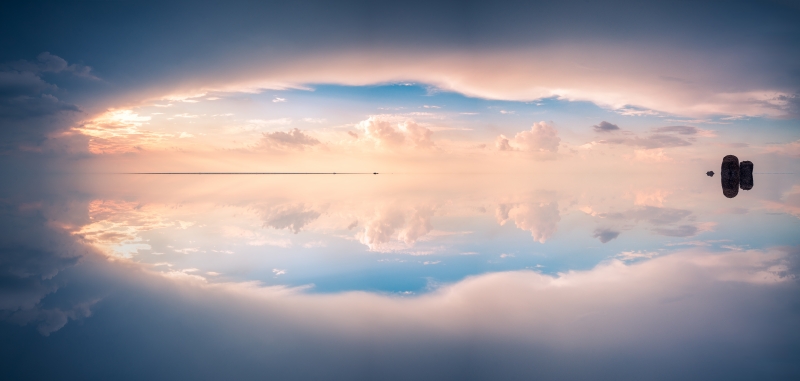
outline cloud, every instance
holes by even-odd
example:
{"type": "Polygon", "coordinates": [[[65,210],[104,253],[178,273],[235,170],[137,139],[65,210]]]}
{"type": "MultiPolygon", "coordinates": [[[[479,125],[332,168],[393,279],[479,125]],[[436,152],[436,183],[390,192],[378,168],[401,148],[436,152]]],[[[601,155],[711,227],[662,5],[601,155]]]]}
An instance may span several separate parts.
{"type": "Polygon", "coordinates": [[[654,232],[661,235],[673,237],[688,237],[695,236],[699,231],[698,227],[691,225],[681,225],[676,227],[658,227],[653,229],[654,232]]]}
{"type": "Polygon", "coordinates": [[[689,210],[649,206],[632,209],[624,212],[608,213],[599,214],[602,218],[614,219],[618,220],[645,221],[654,225],[664,225],[678,222],[692,214],[689,210]]]}
{"type": "Polygon", "coordinates": [[[307,147],[321,144],[319,140],[308,135],[297,128],[293,128],[287,132],[280,131],[263,134],[263,142],[265,146],[276,148],[291,149],[302,150],[307,147]]]}
{"type": "Polygon", "coordinates": [[[113,154],[139,152],[145,149],[155,147],[160,143],[175,136],[173,134],[154,131],[144,128],[152,120],[151,116],[141,115],[129,109],[111,109],[74,127],[73,130],[89,137],[88,147],[90,152],[97,154],[113,154]]]}
{"type": "Polygon", "coordinates": [[[637,147],[641,147],[647,149],[663,148],[687,146],[692,145],[692,142],[683,139],[673,135],[661,134],[652,134],[643,138],[636,136],[627,136],[616,138],[612,138],[601,140],[599,143],[619,145],[625,145],[637,147]]]}
{"type": "Polygon", "coordinates": [[[547,202],[545,203],[503,203],[498,206],[496,212],[496,217],[499,224],[503,225],[510,220],[513,220],[516,226],[520,229],[530,231],[534,240],[540,243],[544,243],[556,233],[557,229],[557,224],[561,220],[557,202],[547,202]]]}
{"type": "MultiPolygon", "coordinates": [[[[53,294],[64,285],[59,275],[78,264],[81,258],[90,250],[78,242],[59,226],[51,223],[51,217],[59,214],[63,222],[77,224],[86,223],[85,216],[72,216],[74,206],[60,205],[58,209],[40,204],[25,208],[10,204],[6,201],[0,201],[0,286],[0,321],[21,325],[35,325],[40,333],[45,336],[60,329],[70,320],[78,320],[91,314],[90,307],[99,300],[96,296],[79,296],[59,304],[44,303],[45,299],[53,294]]],[[[77,204],[78,210],[86,205],[77,204]]]]}
{"type": "Polygon", "coordinates": [[[373,217],[365,220],[363,230],[356,234],[356,238],[372,251],[387,252],[405,249],[413,246],[416,241],[430,233],[432,229],[431,218],[433,214],[433,208],[422,206],[417,206],[405,210],[390,208],[385,208],[377,211],[373,217]]]}
{"type": "Polygon", "coordinates": [[[370,116],[372,117],[358,123],[356,127],[364,131],[365,137],[375,142],[376,146],[393,149],[405,146],[424,149],[435,147],[432,138],[433,132],[428,128],[420,125],[412,120],[407,120],[397,123],[393,122],[391,116],[370,116]]]}
{"type": "Polygon", "coordinates": [[[628,210],[623,212],[603,213],[596,214],[598,217],[603,218],[630,223],[644,222],[653,225],[653,232],[660,235],[675,237],[687,237],[694,236],[702,232],[712,230],[715,223],[708,222],[702,223],[686,223],[687,220],[692,222],[692,211],[680,209],[650,206],[645,206],[628,210]]]}
{"type": "Polygon", "coordinates": [[[79,303],[67,309],[56,308],[48,309],[38,307],[36,308],[19,310],[12,313],[5,318],[7,322],[20,325],[36,324],[38,332],[45,337],[61,329],[67,324],[69,320],[79,320],[92,316],[91,308],[98,300],[88,302],[79,303]]]}
{"type": "Polygon", "coordinates": [[[44,91],[55,90],[57,87],[44,81],[35,72],[0,71],[0,97],[34,96],[38,95],[44,91]]]}
{"type": "Polygon", "coordinates": [[[279,205],[267,208],[262,213],[262,219],[265,225],[277,229],[287,229],[291,231],[295,234],[299,233],[301,229],[321,216],[321,213],[316,211],[311,208],[303,204],[290,204],[288,205],[279,205]]]}
{"type": "Polygon", "coordinates": [[[620,129],[617,125],[609,123],[603,120],[600,124],[596,125],[593,126],[594,131],[597,132],[608,132],[620,130],[620,129]]]}
{"type": "Polygon", "coordinates": [[[644,259],[650,259],[656,257],[659,253],[655,252],[631,251],[627,251],[625,252],[621,252],[614,257],[623,261],[632,261],[644,259]]]}
{"type": "Polygon", "coordinates": [[[767,152],[773,152],[778,154],[792,157],[796,158],[800,158],[800,139],[792,142],[773,145],[767,148],[767,152]]]}
{"type": "Polygon", "coordinates": [[[560,141],[557,130],[545,121],[532,124],[531,130],[518,132],[512,140],[503,135],[497,137],[495,143],[496,148],[501,151],[518,151],[527,152],[543,158],[547,158],[551,157],[557,152],[560,141]]]}
{"type": "Polygon", "coordinates": [[[594,238],[598,238],[602,243],[606,243],[618,237],[620,233],[619,231],[615,231],[610,229],[596,229],[593,236],[594,238]]]}
{"type": "MultiPolygon", "coordinates": [[[[621,130],[615,125],[610,125],[618,128],[615,129],[607,126],[605,130],[600,130],[602,124],[594,126],[596,132],[615,132],[612,136],[599,141],[599,143],[617,145],[626,145],[634,147],[640,147],[647,150],[676,147],[690,146],[696,141],[697,137],[716,137],[714,131],[706,130],[690,126],[667,126],[655,128],[653,132],[643,137],[639,136],[633,132],[621,130]]],[[[653,161],[663,161],[666,157],[651,157],[652,155],[645,153],[640,153],[643,159],[653,161]]]]}
{"type": "Polygon", "coordinates": [[[43,52],[36,57],[41,71],[44,72],[52,72],[54,73],[67,72],[77,76],[93,79],[100,79],[91,74],[92,69],[91,67],[79,64],[68,64],[67,61],[60,57],[47,52],[43,52]]]}
{"type": "MultiPolygon", "coordinates": [[[[798,335],[797,312],[788,301],[797,300],[796,268],[792,263],[798,249],[786,249],[708,252],[698,249],[655,255],[649,252],[625,252],[588,270],[568,271],[553,275],[530,271],[493,272],[474,276],[410,297],[368,292],[308,293],[283,287],[265,287],[250,283],[193,283],[186,279],[167,279],[135,271],[122,272],[119,264],[108,264],[94,272],[85,271],[71,281],[121,290],[103,302],[105,314],[97,314],[76,332],[94,332],[104,342],[87,342],[87,335],[73,334],[58,338],[64,351],[79,373],[94,361],[121,368],[131,360],[112,351],[121,346],[156,359],[164,352],[179,353],[188,360],[174,362],[171,368],[198,379],[209,372],[200,363],[241,379],[259,377],[266,370],[280,373],[284,379],[311,379],[320,374],[336,379],[358,379],[364,372],[364,355],[370,359],[370,374],[391,375],[399,379],[459,379],[465,359],[497,379],[582,379],[585,375],[618,380],[646,379],[657,368],[670,378],[692,378],[698,371],[727,379],[742,373],[763,375],[763,363],[775,360],[774,348],[792,348],[798,335]],[[630,367],[631,358],[636,358],[641,366],[630,367]],[[102,282],[90,283],[101,274],[106,275],[102,282]],[[689,370],[672,364],[693,364],[689,370]],[[297,367],[298,356],[306,366],[297,367]],[[207,352],[209,347],[227,350],[207,352]],[[374,351],[377,342],[384,350],[374,351]],[[580,370],[570,365],[581,362],[580,370]]],[[[154,369],[134,366],[130,372],[139,379],[152,373],[154,369]]],[[[792,361],[775,363],[788,374],[798,368],[792,361]]],[[[24,356],[41,353],[38,347],[18,347],[24,356]]]]}
{"type": "Polygon", "coordinates": [[[0,151],[10,151],[32,147],[41,148],[43,142],[53,135],[67,131],[80,109],[75,105],[59,100],[52,92],[57,91],[58,87],[43,80],[41,76],[45,71],[55,73],[66,71],[88,74],[88,68],[71,65],[59,57],[44,53],[40,57],[40,62],[33,63],[21,61],[0,65],[0,151]]]}
{"type": "Polygon", "coordinates": [[[668,133],[672,132],[677,133],[683,135],[694,135],[698,133],[700,129],[690,126],[666,126],[664,127],[660,127],[655,129],[656,132],[661,133],[668,133]]]}
{"type": "Polygon", "coordinates": [[[790,189],[781,195],[779,200],[773,201],[764,201],[765,206],[769,209],[779,213],[785,213],[790,214],[800,219],[800,185],[793,185],[790,189]]]}
{"type": "Polygon", "coordinates": [[[151,246],[142,240],[141,234],[147,231],[175,226],[174,222],[167,221],[157,209],[131,202],[111,200],[94,200],[88,203],[88,212],[91,222],[84,225],[72,233],[86,243],[95,246],[98,250],[111,257],[130,258],[138,254],[140,250],[149,250],[151,246]]]}

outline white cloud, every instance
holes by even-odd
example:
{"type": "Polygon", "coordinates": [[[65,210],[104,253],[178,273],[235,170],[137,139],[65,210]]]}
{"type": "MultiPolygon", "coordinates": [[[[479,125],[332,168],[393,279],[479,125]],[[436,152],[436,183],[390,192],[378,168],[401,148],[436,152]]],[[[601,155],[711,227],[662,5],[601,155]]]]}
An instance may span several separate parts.
{"type": "Polygon", "coordinates": [[[507,203],[501,204],[497,207],[496,214],[497,221],[502,225],[512,219],[517,227],[524,230],[530,231],[533,238],[536,242],[544,243],[554,235],[557,230],[557,224],[561,220],[557,202],[527,202],[525,203],[507,203]]]}
{"type": "Polygon", "coordinates": [[[551,157],[558,151],[558,147],[561,140],[558,135],[558,131],[548,123],[542,121],[532,125],[531,130],[519,132],[512,138],[508,138],[503,135],[498,136],[495,143],[498,150],[503,151],[519,151],[528,152],[541,157],[551,157]]]}
{"type": "Polygon", "coordinates": [[[390,120],[393,119],[386,116],[371,116],[371,117],[357,124],[357,128],[361,129],[367,138],[373,140],[378,147],[393,148],[398,148],[404,146],[408,146],[416,148],[430,148],[434,145],[431,138],[433,133],[429,128],[420,125],[412,120],[407,120],[397,123],[390,120]]]}
{"type": "Polygon", "coordinates": [[[430,233],[432,229],[430,220],[433,214],[433,209],[426,207],[416,207],[409,210],[391,209],[383,209],[377,212],[373,218],[366,219],[363,230],[357,233],[356,237],[363,244],[368,246],[371,251],[399,251],[413,246],[415,242],[430,233]]]}

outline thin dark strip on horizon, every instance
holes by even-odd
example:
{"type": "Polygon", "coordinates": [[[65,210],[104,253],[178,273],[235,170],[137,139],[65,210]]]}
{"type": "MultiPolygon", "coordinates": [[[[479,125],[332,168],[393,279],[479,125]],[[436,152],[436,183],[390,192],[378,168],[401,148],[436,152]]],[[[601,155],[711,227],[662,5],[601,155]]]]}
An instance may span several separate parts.
{"type": "Polygon", "coordinates": [[[377,175],[377,172],[370,173],[366,172],[288,172],[126,172],[120,174],[133,174],[156,175],[332,175],[341,174],[345,175],[364,174],[370,174],[377,175]]]}

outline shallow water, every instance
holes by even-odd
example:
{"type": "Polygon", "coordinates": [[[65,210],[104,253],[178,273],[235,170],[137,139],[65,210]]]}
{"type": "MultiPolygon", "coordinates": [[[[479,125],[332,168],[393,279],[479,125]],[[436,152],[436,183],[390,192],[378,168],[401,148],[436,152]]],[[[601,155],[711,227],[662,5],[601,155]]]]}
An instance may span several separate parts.
{"type": "MultiPolygon", "coordinates": [[[[800,179],[792,173],[754,173],[754,188],[727,199],[717,177],[708,177],[702,169],[714,165],[712,155],[689,171],[681,166],[662,166],[655,173],[623,168],[619,171],[502,173],[388,173],[357,175],[205,175],[105,174],[19,176],[3,189],[3,242],[7,254],[3,258],[3,338],[26,345],[5,354],[18,359],[45,353],[91,378],[123,372],[135,378],[152,372],[122,360],[94,368],[91,358],[136,358],[140,361],[166,361],[178,364],[164,374],[180,377],[214,378],[229,375],[248,379],[263,371],[279,369],[288,377],[314,377],[331,372],[338,377],[395,369],[397,377],[445,378],[462,371],[461,362],[473,358],[481,378],[494,373],[510,379],[539,373],[559,377],[589,377],[586,372],[619,375],[619,364],[633,357],[644,367],[633,374],[660,369],[670,376],[692,376],[706,371],[748,377],[765,373],[778,377],[794,374],[797,348],[797,248],[800,243],[800,179]],[[297,355],[315,364],[295,369],[297,355]],[[730,359],[743,356],[751,359],[731,365],[730,359]],[[577,358],[586,368],[568,367],[577,358]],[[198,366],[186,367],[186,357],[198,366]]],[[[13,367],[19,374],[33,372],[34,363],[24,362],[13,367]]]]}

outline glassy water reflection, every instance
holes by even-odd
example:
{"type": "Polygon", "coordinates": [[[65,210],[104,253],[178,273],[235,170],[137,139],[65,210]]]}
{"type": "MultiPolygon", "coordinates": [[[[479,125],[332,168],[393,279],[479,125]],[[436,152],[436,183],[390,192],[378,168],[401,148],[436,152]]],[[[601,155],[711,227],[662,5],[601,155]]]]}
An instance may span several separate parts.
{"type": "MultiPolygon", "coordinates": [[[[210,282],[258,281],[273,285],[307,286],[309,292],[364,290],[406,294],[425,293],[441,282],[455,282],[471,275],[496,271],[527,270],[554,275],[572,270],[587,270],[607,261],[636,262],[699,246],[713,251],[763,249],[769,246],[797,244],[797,218],[780,212],[782,199],[767,200],[767,192],[751,191],[751,198],[730,200],[717,196],[716,184],[700,174],[681,183],[645,178],[603,182],[580,177],[572,181],[549,176],[384,174],[379,176],[265,176],[119,175],[96,179],[105,188],[86,205],[89,221],[71,233],[110,257],[148,264],[154,272],[200,278],[210,282]]],[[[783,191],[787,200],[795,196],[794,184],[783,191]]]]}
{"type": "MultiPolygon", "coordinates": [[[[3,257],[3,320],[36,328],[40,334],[69,345],[71,335],[51,335],[63,329],[77,335],[90,353],[107,351],[102,340],[126,340],[116,354],[157,346],[189,354],[210,365],[175,374],[252,376],[253,369],[282,369],[301,353],[324,365],[344,346],[337,374],[352,374],[368,363],[412,362],[419,366],[398,376],[452,374],[454,362],[469,356],[464,351],[505,358],[515,371],[532,366],[547,368],[578,355],[596,371],[637,353],[663,367],[687,362],[692,357],[717,352],[723,357],[704,361],[698,368],[728,365],[727,355],[759,356],[777,344],[787,348],[777,357],[791,359],[797,349],[797,331],[784,329],[796,316],[797,264],[800,224],[800,183],[795,175],[758,175],[747,197],[726,198],[719,194],[719,182],[700,171],[679,177],[659,174],[531,175],[415,174],[279,176],[191,175],[103,175],[51,178],[48,184],[25,184],[5,189],[3,246],[17,255],[3,257]],[[547,354],[527,366],[528,353],[551,353],[555,347],[566,355],[547,354]],[[181,347],[188,344],[211,348],[198,352],[181,347]],[[124,325],[126,333],[107,336],[124,325]],[[374,344],[383,350],[370,354],[374,344]]],[[[304,378],[332,368],[320,365],[287,373],[304,378]]],[[[49,350],[52,342],[36,341],[22,352],[49,350]]],[[[71,353],[68,361],[84,362],[86,357],[71,353]]],[[[157,351],[144,356],[154,360],[167,354],[157,351]]],[[[740,370],[752,371],[752,363],[741,364],[740,370]]]]}

